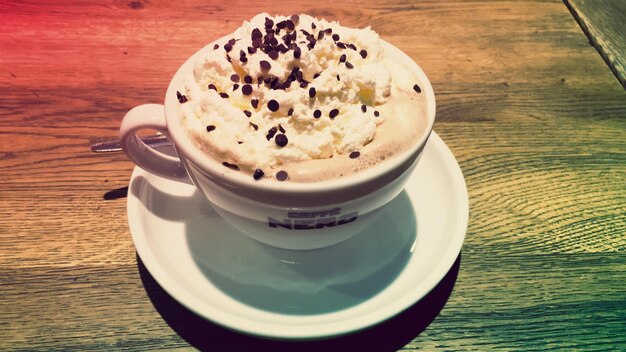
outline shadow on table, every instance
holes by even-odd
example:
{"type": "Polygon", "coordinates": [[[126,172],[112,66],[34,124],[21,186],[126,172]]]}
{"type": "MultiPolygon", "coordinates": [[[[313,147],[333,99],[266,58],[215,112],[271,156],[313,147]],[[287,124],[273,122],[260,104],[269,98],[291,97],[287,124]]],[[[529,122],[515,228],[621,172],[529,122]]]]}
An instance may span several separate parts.
{"type": "Polygon", "coordinates": [[[108,191],[103,195],[103,199],[106,200],[113,200],[127,197],[127,195],[129,187],[127,186],[125,187],[119,188],[108,191]]]}
{"type": "Polygon", "coordinates": [[[403,347],[424,331],[429,324],[434,320],[446,303],[454,287],[460,266],[461,254],[459,254],[454,264],[437,286],[421,300],[403,312],[388,320],[366,330],[351,334],[322,340],[308,341],[284,341],[270,340],[238,333],[219,326],[196,315],[172,298],[153,278],[137,255],[138,269],[145,289],[151,301],[157,310],[172,329],[193,346],[203,351],[247,351],[252,350],[275,351],[290,351],[295,349],[303,351],[349,350],[372,351],[395,351],[403,347]]]}

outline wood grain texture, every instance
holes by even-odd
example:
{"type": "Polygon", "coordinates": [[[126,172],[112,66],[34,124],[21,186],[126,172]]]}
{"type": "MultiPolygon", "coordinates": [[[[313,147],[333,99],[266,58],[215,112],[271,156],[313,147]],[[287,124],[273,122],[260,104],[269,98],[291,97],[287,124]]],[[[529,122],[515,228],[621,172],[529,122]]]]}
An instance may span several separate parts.
{"type": "Polygon", "coordinates": [[[626,2],[619,0],[589,1],[590,0],[565,0],[572,13],[595,47],[610,67],[621,84],[626,90],[626,2]]]}
{"type": "MultiPolygon", "coordinates": [[[[626,95],[562,1],[443,1],[379,0],[336,2],[250,2],[117,0],[88,2],[0,1],[0,250],[0,350],[142,350],[194,349],[154,309],[141,279],[126,220],[126,201],[123,197],[133,166],[122,154],[95,155],[88,152],[90,143],[116,137],[123,114],[137,104],[162,101],[170,77],[187,56],[208,42],[230,32],[258,12],[305,13],[336,20],[347,26],[372,26],[381,36],[411,55],[428,75],[437,95],[437,132],[453,151],[464,173],[470,196],[470,222],[455,290],[437,318],[418,336],[404,346],[402,350],[557,350],[596,351],[617,350],[626,345],[626,251],[626,95]]],[[[223,342],[219,350],[238,350],[242,346],[223,342]]],[[[290,350],[306,349],[306,345],[293,345],[290,350]]]]}

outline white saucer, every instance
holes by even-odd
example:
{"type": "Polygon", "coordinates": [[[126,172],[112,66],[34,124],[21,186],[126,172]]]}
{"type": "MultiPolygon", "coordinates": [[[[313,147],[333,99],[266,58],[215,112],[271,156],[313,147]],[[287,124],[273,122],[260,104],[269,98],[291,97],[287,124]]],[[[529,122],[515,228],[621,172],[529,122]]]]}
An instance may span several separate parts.
{"type": "Polygon", "coordinates": [[[134,244],[145,266],[154,278],[172,297],[197,314],[225,327],[252,335],[281,339],[313,339],[340,335],[364,329],[394,316],[420,300],[445,276],[459,255],[466,231],[469,212],[467,191],[462,173],[453,155],[437,134],[433,132],[420,161],[405,190],[384,209],[383,213],[368,229],[348,240],[332,247],[309,251],[290,251],[267,246],[247,237],[221,219],[193,186],[162,179],[137,167],[133,172],[128,193],[128,218],[134,244]]]}

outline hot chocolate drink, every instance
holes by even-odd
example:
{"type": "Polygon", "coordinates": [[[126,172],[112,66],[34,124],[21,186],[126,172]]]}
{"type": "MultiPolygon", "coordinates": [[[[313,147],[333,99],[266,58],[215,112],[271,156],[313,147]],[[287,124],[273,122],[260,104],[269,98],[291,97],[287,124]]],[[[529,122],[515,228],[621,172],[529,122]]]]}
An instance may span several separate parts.
{"type": "Polygon", "coordinates": [[[175,73],[168,87],[164,104],[143,104],[132,109],[125,115],[120,128],[120,139],[123,150],[139,167],[158,176],[181,182],[191,182],[221,216],[240,231],[261,242],[286,249],[316,249],[339,243],[361,232],[380,214],[383,207],[402,192],[423,152],[435,120],[435,96],[427,76],[415,62],[399,49],[383,40],[370,29],[351,29],[332,22],[304,15],[285,17],[260,14],[233,33],[202,48],[186,60],[175,73]],[[166,135],[175,145],[177,156],[167,155],[143,143],[137,133],[146,129],[154,129],[166,135]]]}
{"type": "Polygon", "coordinates": [[[306,15],[296,15],[288,17],[259,14],[229,36],[209,45],[206,55],[195,64],[193,75],[189,75],[178,92],[181,122],[196,145],[207,155],[223,165],[224,172],[245,173],[258,182],[288,181],[293,182],[313,182],[339,178],[362,172],[409,149],[428,127],[426,102],[415,73],[386,53],[383,43],[372,29],[354,29],[306,15]]]}

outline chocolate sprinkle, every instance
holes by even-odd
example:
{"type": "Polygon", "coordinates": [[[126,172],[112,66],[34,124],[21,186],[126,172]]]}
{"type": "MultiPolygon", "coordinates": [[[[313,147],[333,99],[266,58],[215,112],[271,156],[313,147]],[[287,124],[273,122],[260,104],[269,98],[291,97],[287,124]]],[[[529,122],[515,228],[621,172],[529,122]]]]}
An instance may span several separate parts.
{"type": "Polygon", "coordinates": [[[239,75],[235,74],[234,74],[230,76],[231,81],[235,82],[235,83],[239,82],[240,78],[239,75]]]}
{"type": "Polygon", "coordinates": [[[264,60],[262,60],[261,59],[260,64],[261,69],[267,71],[271,69],[271,65],[268,61],[264,60]]]}
{"type": "Polygon", "coordinates": [[[313,77],[313,79],[319,78],[318,77],[322,74],[319,72],[317,73],[315,73],[313,77]]]}
{"type": "Polygon", "coordinates": [[[268,52],[268,56],[273,60],[279,59],[278,58],[279,54],[278,51],[274,50],[272,50],[268,52]]]}
{"type": "Polygon", "coordinates": [[[270,139],[274,137],[274,136],[278,131],[279,130],[275,127],[273,127],[269,129],[266,135],[266,139],[269,141],[270,139]]]}
{"type": "Polygon", "coordinates": [[[361,107],[361,111],[365,113],[367,111],[367,107],[364,103],[361,107]]]}
{"type": "Polygon", "coordinates": [[[314,118],[320,118],[322,114],[320,110],[318,109],[316,109],[313,114],[314,118]]]}
{"type": "Polygon", "coordinates": [[[248,110],[243,110],[243,112],[247,117],[251,117],[252,113],[248,110]]]}
{"type": "Polygon", "coordinates": [[[348,69],[352,69],[354,67],[351,63],[346,61],[346,62],[345,64],[348,69]]]}
{"type": "Polygon", "coordinates": [[[417,93],[421,93],[421,89],[416,83],[413,87],[413,88],[417,93]]]}
{"type": "Polygon", "coordinates": [[[250,84],[246,84],[242,86],[242,93],[245,95],[250,95],[252,93],[253,89],[251,85],[250,84]]]}
{"type": "Polygon", "coordinates": [[[257,49],[253,46],[251,46],[247,48],[248,54],[252,54],[256,53],[257,49]]]}
{"type": "Polygon", "coordinates": [[[336,44],[339,48],[344,49],[346,48],[345,44],[344,44],[340,42],[336,42],[336,44]]]}
{"type": "Polygon", "coordinates": [[[284,134],[286,132],[284,128],[283,129],[282,125],[279,124],[278,127],[279,131],[284,134]]]}
{"type": "Polygon", "coordinates": [[[288,179],[288,173],[285,171],[280,170],[276,175],[276,179],[280,181],[284,181],[288,179]]]}
{"type": "Polygon", "coordinates": [[[258,125],[251,122],[249,122],[249,125],[256,131],[258,131],[258,127],[259,129],[258,125]]]}
{"type": "Polygon", "coordinates": [[[251,102],[251,106],[256,109],[258,106],[259,100],[257,99],[252,99],[251,102]]]}
{"type": "Polygon", "coordinates": [[[365,59],[367,56],[367,51],[365,49],[361,49],[359,53],[362,58],[365,59]]]}
{"type": "Polygon", "coordinates": [[[292,115],[294,111],[294,108],[290,108],[288,111],[287,115],[289,116],[293,116],[292,115]]]}
{"type": "Polygon", "coordinates": [[[335,42],[340,40],[340,36],[338,34],[334,34],[333,33],[332,38],[335,42]]]}
{"type": "Polygon", "coordinates": [[[237,41],[233,38],[232,38],[224,45],[224,49],[228,52],[232,50],[232,48],[236,42],[237,41]]]}
{"type": "Polygon", "coordinates": [[[268,109],[273,112],[275,112],[279,110],[279,103],[275,100],[271,99],[267,104],[268,109]]]}
{"type": "Polygon", "coordinates": [[[223,162],[222,164],[227,167],[233,170],[234,170],[238,171],[239,169],[239,168],[236,164],[232,164],[227,162],[223,162]]]}
{"type": "Polygon", "coordinates": [[[299,21],[299,16],[295,14],[291,16],[290,19],[294,24],[297,24],[299,21]]]}
{"type": "Polygon", "coordinates": [[[188,100],[186,96],[177,91],[177,98],[179,102],[180,103],[182,104],[187,102],[188,100]]]}
{"type": "Polygon", "coordinates": [[[378,111],[374,111],[374,116],[379,117],[380,113],[378,111]]]}
{"type": "Polygon", "coordinates": [[[342,54],[339,60],[340,63],[346,62],[347,57],[346,54],[342,54]]]}
{"type": "Polygon", "coordinates": [[[290,87],[293,80],[289,77],[288,76],[287,80],[284,81],[282,87],[280,88],[284,89],[288,89],[290,87]]]}
{"type": "Polygon", "coordinates": [[[233,91],[237,90],[239,88],[239,84],[234,83],[236,84],[233,85],[233,91]]]}
{"type": "Polygon", "coordinates": [[[219,48],[219,44],[215,44],[213,48],[215,50],[219,48]]]}
{"type": "Polygon", "coordinates": [[[335,118],[339,114],[339,110],[337,109],[332,109],[329,113],[329,117],[331,118],[335,118]]]}
{"type": "Polygon", "coordinates": [[[336,76],[337,81],[340,81],[340,77],[338,73],[336,76]]]}
{"type": "Polygon", "coordinates": [[[208,87],[208,89],[211,89],[217,91],[217,89],[215,85],[213,84],[209,84],[208,87]]]}
{"type": "Polygon", "coordinates": [[[314,87],[310,87],[309,90],[309,96],[310,98],[314,98],[316,95],[316,89],[314,87]]]}
{"type": "Polygon", "coordinates": [[[360,152],[358,151],[354,151],[350,153],[349,156],[352,159],[358,158],[360,156],[360,152]]]}
{"type": "Polygon", "coordinates": [[[297,45],[294,49],[294,53],[293,54],[295,59],[299,59],[301,56],[301,50],[297,45]]]}
{"type": "Polygon", "coordinates": [[[253,174],[253,178],[256,180],[257,180],[261,179],[264,175],[264,173],[261,169],[257,168],[254,172],[253,174]]]}
{"type": "Polygon", "coordinates": [[[210,132],[216,129],[216,126],[212,125],[208,125],[206,128],[207,132],[210,132]]]}
{"type": "Polygon", "coordinates": [[[223,98],[229,98],[229,95],[226,93],[222,93],[224,92],[218,94],[223,98]]]}
{"type": "Polygon", "coordinates": [[[274,90],[277,89],[278,89],[279,79],[276,77],[274,77],[270,82],[270,88],[274,90]]]}
{"type": "Polygon", "coordinates": [[[280,147],[284,147],[288,143],[288,139],[286,135],[281,133],[281,134],[276,135],[275,139],[275,143],[280,147]]]}
{"type": "Polygon", "coordinates": [[[262,38],[263,36],[262,32],[257,28],[254,28],[252,31],[251,35],[251,39],[254,40],[258,38],[262,38]]]}
{"type": "Polygon", "coordinates": [[[253,81],[251,76],[247,75],[244,78],[244,82],[248,84],[251,84],[253,81]]]}

